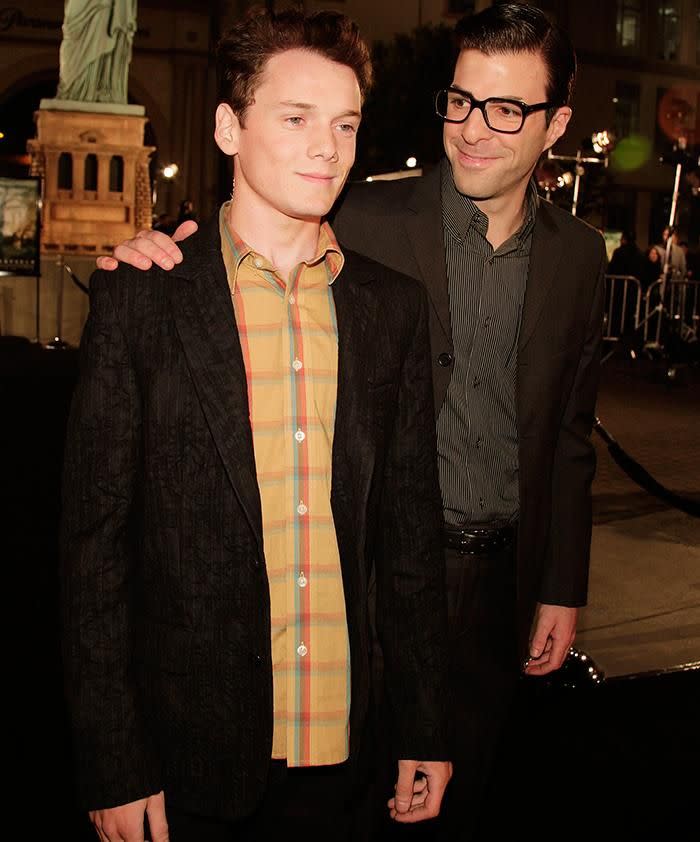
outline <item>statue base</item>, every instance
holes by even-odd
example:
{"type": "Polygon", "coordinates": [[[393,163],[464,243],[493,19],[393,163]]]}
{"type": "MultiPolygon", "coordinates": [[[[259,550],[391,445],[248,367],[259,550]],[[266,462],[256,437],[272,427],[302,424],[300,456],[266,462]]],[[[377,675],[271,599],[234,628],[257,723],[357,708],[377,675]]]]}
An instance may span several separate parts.
{"type": "Polygon", "coordinates": [[[97,102],[88,102],[57,99],[41,99],[39,109],[43,110],[77,112],[86,112],[90,113],[141,116],[145,116],[145,107],[137,105],[97,102]]]}
{"type": "Polygon", "coordinates": [[[154,147],[143,146],[145,119],[141,106],[115,106],[119,108],[139,109],[141,114],[87,110],[87,106],[110,105],[97,103],[77,103],[55,100],[42,100],[42,106],[35,114],[37,137],[28,142],[32,174],[43,178],[42,230],[41,249],[43,254],[77,254],[90,255],[109,254],[119,242],[133,237],[140,230],[151,227],[152,215],[151,189],[148,166],[154,147]],[[44,103],[62,102],[61,108],[44,107],[44,103]],[[73,106],[85,106],[77,111],[73,106]]]}

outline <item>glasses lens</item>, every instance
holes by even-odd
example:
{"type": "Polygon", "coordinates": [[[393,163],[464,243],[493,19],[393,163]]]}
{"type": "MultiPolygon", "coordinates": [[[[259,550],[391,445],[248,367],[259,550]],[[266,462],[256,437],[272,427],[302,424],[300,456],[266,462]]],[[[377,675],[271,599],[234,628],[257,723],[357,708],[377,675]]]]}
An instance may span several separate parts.
{"type": "Polygon", "coordinates": [[[515,103],[511,102],[490,101],[486,103],[486,112],[488,123],[493,129],[508,132],[516,131],[520,129],[523,123],[524,117],[522,108],[515,103]]]}
{"type": "Polygon", "coordinates": [[[469,113],[471,106],[470,100],[463,95],[457,92],[446,90],[441,90],[436,97],[436,109],[439,115],[448,120],[460,121],[464,120],[469,113]]]}

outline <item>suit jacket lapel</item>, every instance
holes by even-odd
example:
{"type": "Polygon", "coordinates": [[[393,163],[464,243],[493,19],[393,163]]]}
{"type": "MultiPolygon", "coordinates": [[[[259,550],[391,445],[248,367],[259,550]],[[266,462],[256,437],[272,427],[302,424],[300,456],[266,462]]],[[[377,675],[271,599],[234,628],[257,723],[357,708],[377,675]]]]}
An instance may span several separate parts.
{"type": "MultiPolygon", "coordinates": [[[[371,306],[373,299],[362,287],[373,279],[373,272],[365,261],[352,252],[346,251],[344,268],[332,287],[338,328],[338,386],[332,462],[332,502],[337,527],[350,523],[347,512],[341,512],[340,507],[351,501],[353,512],[365,512],[374,463],[374,443],[367,426],[366,402],[368,386],[368,363],[373,349],[366,338],[378,318],[371,306]]],[[[364,529],[364,516],[360,522],[354,518],[353,527],[364,529]]],[[[355,545],[364,546],[363,534],[355,545]]]]}
{"type": "Polygon", "coordinates": [[[441,167],[435,167],[429,174],[416,180],[416,188],[409,199],[405,225],[422,280],[437,315],[440,326],[451,346],[451,335],[449,301],[444,248],[444,237],[441,210],[441,167]]]}
{"type": "Polygon", "coordinates": [[[546,202],[541,201],[538,210],[533,235],[521,326],[518,346],[520,351],[524,348],[531,336],[544,307],[556,275],[559,263],[562,256],[564,244],[546,202]]]}
{"type": "Polygon", "coordinates": [[[214,219],[181,245],[184,256],[183,262],[172,272],[171,301],[174,318],[198,396],[216,446],[230,481],[262,549],[262,516],[249,415],[246,375],[220,244],[217,214],[214,219]]]}

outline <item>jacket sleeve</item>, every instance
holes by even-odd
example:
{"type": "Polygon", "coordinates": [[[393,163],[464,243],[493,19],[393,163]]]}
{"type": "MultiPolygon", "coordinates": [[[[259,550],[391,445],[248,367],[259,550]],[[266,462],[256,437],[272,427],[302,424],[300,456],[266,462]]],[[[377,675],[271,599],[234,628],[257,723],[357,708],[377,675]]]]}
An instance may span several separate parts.
{"type": "Polygon", "coordinates": [[[410,337],[403,356],[394,424],[384,467],[380,525],[375,557],[377,576],[377,626],[384,657],[385,690],[394,730],[393,739],[394,757],[408,759],[443,760],[449,757],[446,733],[447,682],[446,677],[446,612],[445,567],[442,539],[442,509],[438,482],[434,417],[425,292],[416,284],[407,280],[417,306],[412,311],[408,331],[410,337]]]}
{"type": "Polygon", "coordinates": [[[566,404],[555,451],[552,476],[552,518],[539,601],[548,604],[571,606],[581,606],[586,604],[592,525],[591,486],[596,466],[595,450],[590,439],[599,380],[602,339],[606,259],[602,241],[599,246],[601,251],[586,330],[585,340],[571,391],[566,404]]]}
{"type": "Polygon", "coordinates": [[[135,545],[132,527],[132,505],[138,484],[141,420],[139,393],[124,334],[113,303],[111,290],[123,283],[97,272],[90,281],[90,311],[81,342],[80,373],[72,404],[67,433],[63,479],[61,598],[65,684],[74,742],[79,798],[85,809],[106,808],[145,797],[161,789],[158,766],[143,723],[132,676],[131,649],[134,610],[131,572],[139,562],[139,547],[135,545]]]}

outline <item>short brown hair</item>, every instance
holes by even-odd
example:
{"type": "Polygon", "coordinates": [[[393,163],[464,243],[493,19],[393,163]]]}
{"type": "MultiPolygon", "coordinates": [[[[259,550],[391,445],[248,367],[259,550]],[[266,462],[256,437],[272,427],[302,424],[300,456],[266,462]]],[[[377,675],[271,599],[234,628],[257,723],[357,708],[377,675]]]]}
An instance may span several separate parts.
{"type": "Polygon", "coordinates": [[[350,67],[356,75],[363,100],[372,83],[372,71],[370,51],[359,31],[357,24],[340,12],[322,11],[308,16],[298,10],[290,9],[274,13],[260,7],[254,7],[221,38],[217,47],[217,59],[219,90],[219,101],[228,103],[241,122],[249,105],[253,104],[255,91],[259,85],[267,63],[274,55],[293,49],[301,49],[317,53],[330,60],[350,67]]]}
{"type": "Polygon", "coordinates": [[[546,111],[548,123],[558,107],[569,105],[572,97],[577,67],[576,55],[569,36],[559,27],[551,22],[542,10],[534,6],[521,3],[499,2],[474,15],[463,18],[457,25],[456,31],[460,50],[474,49],[488,55],[527,52],[540,55],[545,65],[547,73],[546,96],[552,107],[546,111]]]}

